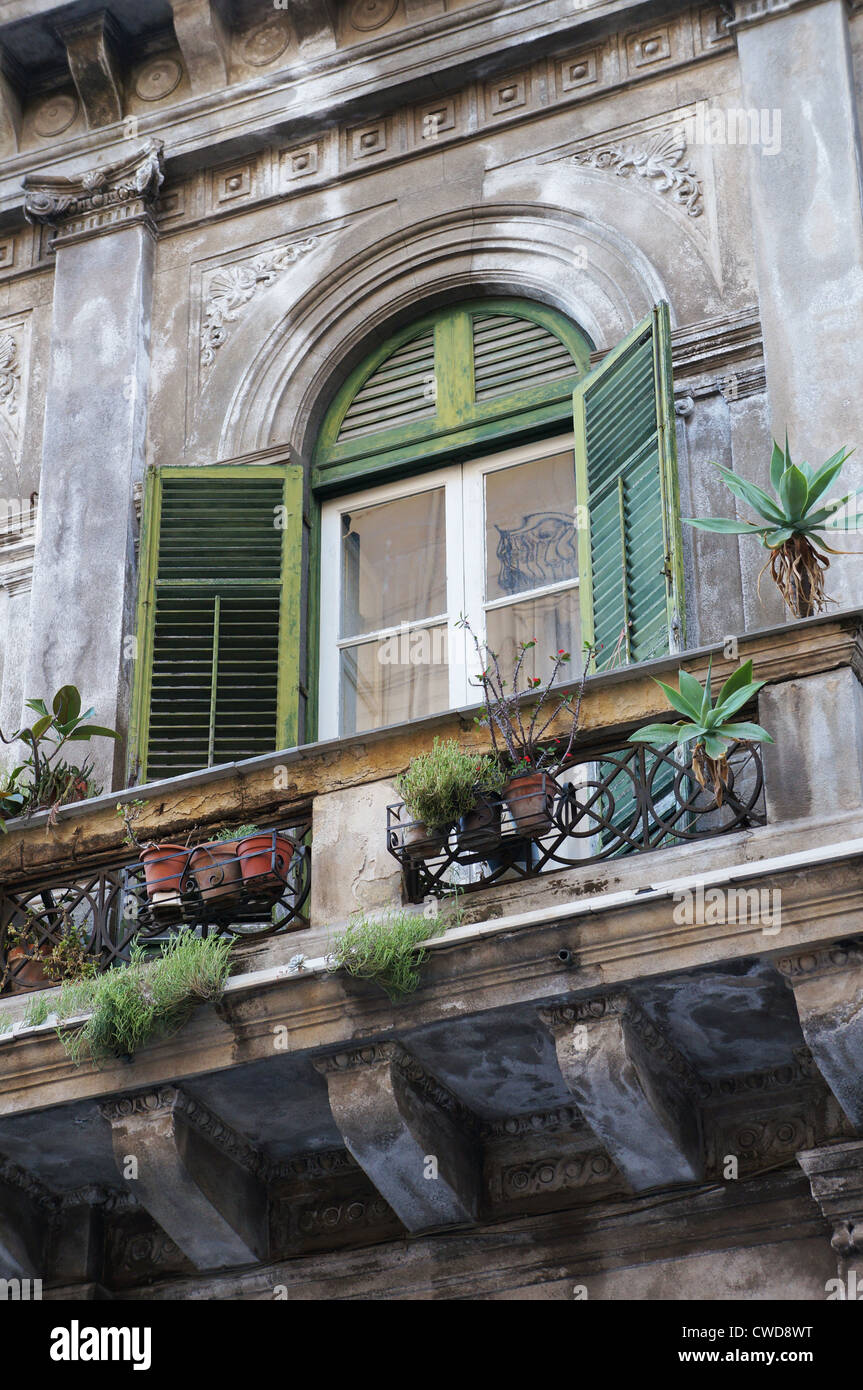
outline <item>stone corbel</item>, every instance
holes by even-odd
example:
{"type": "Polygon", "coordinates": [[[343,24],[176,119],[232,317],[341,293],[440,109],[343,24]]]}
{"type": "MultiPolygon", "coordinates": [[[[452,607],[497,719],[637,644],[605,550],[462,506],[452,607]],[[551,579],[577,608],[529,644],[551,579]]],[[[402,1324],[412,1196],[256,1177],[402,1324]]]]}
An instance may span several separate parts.
{"type": "Polygon", "coordinates": [[[414,1232],[473,1222],[477,1219],[480,1167],[470,1113],[397,1043],[368,1045],[314,1062],[327,1081],[331,1110],[348,1150],[408,1230],[414,1232]]]}
{"type": "Polygon", "coordinates": [[[188,73],[193,93],[197,95],[225,85],[228,81],[230,48],[227,27],[219,0],[171,0],[175,31],[188,73]]]}
{"type": "Polygon", "coordinates": [[[860,1292],[850,1296],[863,1296],[863,1141],[858,1140],[798,1153],[797,1159],[809,1181],[812,1194],[832,1229],[831,1245],[837,1256],[839,1276],[845,1278],[853,1269],[860,1292]]]}
{"type": "Polygon", "coordinates": [[[703,1163],[698,1114],[693,1097],[695,1082],[686,1062],[631,999],[621,995],[606,995],[573,1004],[540,1009],[540,1019],[552,1034],[563,1079],[576,1101],[581,1114],[635,1192],[676,1183],[702,1181],[703,1163]]]}
{"type": "Polygon", "coordinates": [[[793,992],[804,1037],[821,1074],[855,1129],[863,1130],[863,938],[853,938],[780,958],[775,963],[793,992]]]}
{"type": "Polygon", "coordinates": [[[336,23],[336,7],[332,0],[289,0],[289,12],[303,58],[309,58],[335,51],[337,46],[336,23]]]}
{"type": "Polygon", "coordinates": [[[121,161],[96,168],[78,176],[26,176],[23,182],[25,216],[32,223],[49,225],[58,229],[53,244],[61,245],[122,225],[141,221],[155,231],[151,210],[163,181],[163,147],[162,142],[151,140],[136,153],[121,161]]]}
{"type": "Polygon", "coordinates": [[[90,128],[100,128],[120,121],[123,115],[122,100],[122,83],[118,58],[120,35],[116,24],[106,10],[73,23],[57,25],[57,31],[66,48],[69,67],[90,128]]]}
{"type": "Polygon", "coordinates": [[[266,1164],[248,1143],[204,1107],[176,1087],[165,1086],[159,1090],[105,1103],[101,1114],[111,1123],[115,1160],[128,1189],[198,1269],[217,1269],[258,1262],[269,1257],[266,1164]]]}

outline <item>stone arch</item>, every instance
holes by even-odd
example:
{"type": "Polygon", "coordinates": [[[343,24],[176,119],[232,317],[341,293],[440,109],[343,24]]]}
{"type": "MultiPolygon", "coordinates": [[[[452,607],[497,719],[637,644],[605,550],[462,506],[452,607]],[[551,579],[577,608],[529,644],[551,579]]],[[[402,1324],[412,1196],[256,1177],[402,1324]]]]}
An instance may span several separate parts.
{"type": "MultiPolygon", "coordinates": [[[[689,286],[702,304],[716,292],[712,270],[676,212],[662,209],[663,239],[652,233],[652,251],[661,239],[663,265],[588,205],[610,197],[583,173],[570,173],[571,184],[590,183],[591,197],[582,196],[577,212],[556,204],[495,201],[450,210],[394,229],[392,208],[367,219],[360,217],[322,236],[317,251],[294,264],[288,274],[260,291],[253,307],[220,350],[197,417],[220,431],[217,439],[200,423],[189,441],[193,454],[211,459],[239,457],[277,446],[287,448],[293,458],[308,460],[321,418],[337,387],[359,359],[405,322],[452,300],[502,294],[536,299],[567,314],[601,347],[613,346],[661,297],[670,299],[673,323],[678,317],[670,289],[675,265],[685,250],[689,286]]],[[[561,175],[555,174],[555,191],[559,198],[561,175]]]]}

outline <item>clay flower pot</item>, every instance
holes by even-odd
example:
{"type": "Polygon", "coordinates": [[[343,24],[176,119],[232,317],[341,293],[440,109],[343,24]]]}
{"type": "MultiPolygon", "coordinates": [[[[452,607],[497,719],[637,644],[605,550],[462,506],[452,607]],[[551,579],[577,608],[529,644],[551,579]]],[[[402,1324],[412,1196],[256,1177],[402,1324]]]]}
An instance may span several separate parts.
{"type": "Polygon", "coordinates": [[[549,773],[531,771],[511,777],[504,791],[504,796],[519,834],[528,837],[544,834],[551,826],[555,798],[561,789],[549,773]]]}
{"type": "Polygon", "coordinates": [[[499,843],[501,835],[501,797],[492,794],[479,798],[475,806],[459,820],[457,839],[459,850],[468,853],[479,853],[495,849],[499,843]]]}
{"type": "Polygon", "coordinates": [[[288,871],[294,851],[294,843],[287,836],[274,832],[262,832],[246,837],[239,841],[238,846],[242,877],[245,884],[256,890],[282,889],[286,883],[288,871]]]}
{"type": "Polygon", "coordinates": [[[437,828],[427,827],[425,823],[420,821],[407,824],[404,828],[402,842],[403,848],[409,852],[412,857],[426,859],[433,858],[442,852],[446,844],[449,833],[449,827],[443,828],[437,828]]]}
{"type": "Polygon", "coordinates": [[[238,842],[234,840],[201,845],[192,851],[189,860],[189,868],[205,901],[231,900],[237,898],[242,885],[242,875],[238,851],[238,842]]]}
{"type": "Polygon", "coordinates": [[[163,843],[149,846],[142,850],[140,856],[144,869],[147,895],[153,904],[161,906],[179,904],[190,853],[185,847],[170,843],[163,843]]]}
{"type": "Polygon", "coordinates": [[[50,944],[45,943],[37,948],[35,956],[23,946],[12,946],[7,953],[7,987],[10,994],[18,994],[49,987],[56,983],[46,971],[40,957],[47,957],[51,949],[50,944]]]}

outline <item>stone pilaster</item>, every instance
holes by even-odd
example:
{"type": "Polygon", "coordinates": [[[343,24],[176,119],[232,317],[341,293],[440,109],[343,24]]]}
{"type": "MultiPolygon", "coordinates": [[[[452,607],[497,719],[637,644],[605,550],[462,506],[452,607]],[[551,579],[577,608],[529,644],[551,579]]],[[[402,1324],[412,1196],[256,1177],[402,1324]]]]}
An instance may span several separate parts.
{"type": "MultiPolygon", "coordinates": [[[[769,140],[750,140],[747,152],[759,296],[773,432],[780,439],[788,429],[793,456],[818,465],[843,444],[859,449],[847,471],[850,485],[863,484],[863,402],[859,389],[859,345],[863,335],[863,168],[846,0],[780,0],[737,0],[730,29],[736,34],[744,111],[755,113],[769,140]]],[[[863,580],[858,559],[835,559],[830,574],[830,593],[845,606],[863,601],[863,580]]],[[[861,540],[853,535],[842,539],[836,548],[859,551],[861,540]]],[[[764,475],[769,460],[769,440],[765,440],[764,475]]]]}
{"type": "MultiPolygon", "coordinates": [[[[76,684],[99,722],[124,730],[134,654],[135,572],[133,486],[143,478],[150,347],[150,320],[155,238],[151,209],[162,181],[160,146],[152,142],[127,159],[72,178],[50,176],[25,179],[25,212],[29,219],[55,227],[56,266],[40,493],[40,525],[35,554],[26,688],[28,696],[49,698],[62,683],[76,684]]],[[[109,786],[114,776],[122,783],[123,749],[94,744],[97,778],[109,786]]]]}

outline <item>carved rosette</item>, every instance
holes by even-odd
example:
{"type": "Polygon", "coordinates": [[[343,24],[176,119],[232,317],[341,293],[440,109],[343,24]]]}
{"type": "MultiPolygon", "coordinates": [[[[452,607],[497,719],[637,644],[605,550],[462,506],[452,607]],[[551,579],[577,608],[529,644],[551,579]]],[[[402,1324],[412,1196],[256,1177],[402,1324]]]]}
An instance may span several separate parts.
{"type": "Polygon", "coordinates": [[[153,206],[163,182],[163,144],[152,140],[135,154],[125,160],[102,166],[77,176],[27,176],[24,180],[24,212],[30,223],[50,225],[56,229],[55,245],[60,245],[124,225],[142,222],[154,229],[152,218],[153,206]]]}

